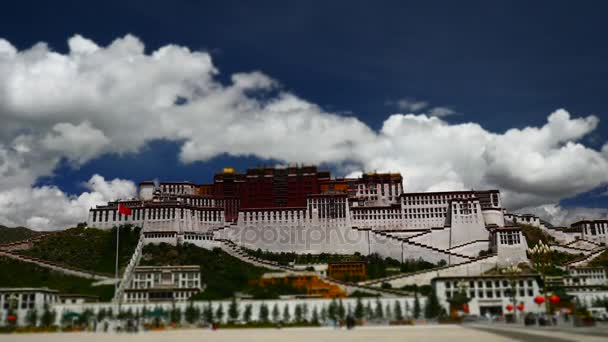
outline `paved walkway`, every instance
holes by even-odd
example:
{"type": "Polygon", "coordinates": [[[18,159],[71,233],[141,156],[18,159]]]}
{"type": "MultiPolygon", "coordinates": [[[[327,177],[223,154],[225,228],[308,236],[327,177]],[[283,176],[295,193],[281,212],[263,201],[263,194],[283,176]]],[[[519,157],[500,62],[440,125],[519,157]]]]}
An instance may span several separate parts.
{"type": "Polygon", "coordinates": [[[491,342],[514,341],[508,338],[482,331],[468,329],[460,326],[450,325],[435,326],[377,327],[359,327],[350,331],[344,329],[322,328],[255,329],[227,329],[216,331],[211,331],[207,329],[180,330],[163,332],[150,332],[133,334],[73,333],[0,335],[0,341],[23,342],[35,341],[56,342],[78,342],[82,341],[93,342],[110,341],[114,342],[131,341],[151,342],[172,341],[188,342],[192,341],[231,342],[235,341],[258,342],[332,342],[415,341],[433,342],[458,341],[478,341],[491,342]]]}
{"type": "Polygon", "coordinates": [[[210,341],[227,342],[236,341],[259,342],[311,342],[330,342],[411,341],[429,342],[442,341],[482,341],[486,342],[517,341],[546,342],[583,341],[606,341],[608,335],[601,335],[606,331],[602,329],[592,329],[593,333],[589,334],[588,329],[570,328],[566,327],[556,330],[551,330],[542,328],[526,328],[519,326],[476,324],[462,326],[454,325],[432,325],[391,327],[387,326],[371,327],[358,327],[350,331],[344,329],[322,328],[253,329],[225,329],[217,331],[212,331],[208,329],[196,329],[138,333],[134,334],[96,333],[15,334],[11,335],[0,335],[0,342],[8,341],[15,342],[43,341],[48,342],[75,342],[80,341],[95,342],[110,341],[114,342],[129,341],[153,342],[168,341],[178,341],[182,342],[197,341],[210,341]]]}
{"type": "Polygon", "coordinates": [[[473,330],[487,332],[521,341],[547,342],[552,341],[558,342],[567,341],[608,341],[608,331],[607,327],[600,325],[596,327],[574,327],[570,325],[563,325],[543,327],[525,327],[522,325],[498,324],[470,324],[464,326],[473,330]]]}

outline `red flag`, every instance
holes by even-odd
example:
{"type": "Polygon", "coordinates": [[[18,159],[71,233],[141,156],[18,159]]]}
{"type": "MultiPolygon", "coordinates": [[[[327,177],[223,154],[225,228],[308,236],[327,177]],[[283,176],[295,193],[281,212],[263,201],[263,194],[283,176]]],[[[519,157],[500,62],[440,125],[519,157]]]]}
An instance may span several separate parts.
{"type": "Polygon", "coordinates": [[[132,210],[128,207],[119,203],[118,206],[118,212],[123,215],[128,216],[132,214],[132,210]]]}

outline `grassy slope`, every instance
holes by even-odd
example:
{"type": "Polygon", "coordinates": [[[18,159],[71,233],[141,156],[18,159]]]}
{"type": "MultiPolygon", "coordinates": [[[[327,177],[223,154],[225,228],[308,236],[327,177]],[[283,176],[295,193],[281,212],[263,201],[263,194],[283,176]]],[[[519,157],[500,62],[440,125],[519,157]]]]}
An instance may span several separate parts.
{"type": "MultiPolygon", "coordinates": [[[[534,247],[537,244],[541,241],[546,245],[556,243],[555,239],[539,228],[528,225],[520,225],[530,248],[534,247]]],[[[562,266],[566,263],[570,261],[577,259],[583,256],[581,253],[573,254],[562,252],[553,251],[552,256],[552,260],[554,265],[562,266]]],[[[561,272],[555,270],[556,275],[561,272]]]]}
{"type": "Polygon", "coordinates": [[[250,280],[258,279],[264,272],[271,272],[267,269],[253,266],[227,254],[220,249],[208,250],[189,244],[185,244],[177,247],[166,244],[161,244],[157,245],[148,245],[144,247],[143,255],[140,265],[200,265],[201,269],[201,276],[203,281],[207,286],[204,292],[198,295],[195,299],[213,299],[228,298],[234,295],[234,293],[244,291],[248,289],[250,280]]]}
{"type": "Polygon", "coordinates": [[[608,268],[608,251],[605,251],[591,261],[589,262],[589,266],[596,267],[603,267],[608,268]]]}
{"type": "Polygon", "coordinates": [[[11,228],[4,226],[0,225],[0,244],[10,243],[11,242],[23,240],[34,237],[41,234],[40,232],[34,231],[24,227],[19,227],[11,228]]]}
{"type": "Polygon", "coordinates": [[[530,248],[534,247],[537,244],[541,241],[546,245],[550,243],[554,243],[556,242],[554,238],[539,228],[533,226],[521,224],[520,226],[530,248]]]}
{"type": "Polygon", "coordinates": [[[314,254],[299,254],[288,252],[281,252],[277,253],[273,252],[258,250],[247,250],[248,254],[258,258],[277,262],[286,265],[295,260],[296,264],[309,264],[348,261],[366,261],[366,265],[367,279],[375,279],[389,276],[400,273],[409,273],[432,268],[437,267],[438,265],[422,260],[409,259],[402,263],[398,260],[390,258],[383,258],[377,254],[367,255],[362,255],[358,253],[352,255],[332,254],[328,253],[314,254]]]}
{"type": "Polygon", "coordinates": [[[97,286],[95,287],[91,286],[92,281],[87,279],[67,275],[31,264],[18,261],[0,256],[0,287],[46,287],[60,291],[61,293],[82,294],[94,295],[99,296],[101,300],[110,300],[114,291],[112,285],[97,286]]]}
{"type": "MultiPolygon", "coordinates": [[[[72,228],[61,232],[35,243],[32,249],[20,252],[22,253],[42,259],[61,263],[75,267],[99,273],[113,274],[115,269],[115,254],[116,230],[103,230],[92,228],[72,228]]],[[[139,228],[124,227],[120,229],[120,249],[119,253],[120,265],[125,266],[128,262],[138,241],[139,235],[139,228]]]]}

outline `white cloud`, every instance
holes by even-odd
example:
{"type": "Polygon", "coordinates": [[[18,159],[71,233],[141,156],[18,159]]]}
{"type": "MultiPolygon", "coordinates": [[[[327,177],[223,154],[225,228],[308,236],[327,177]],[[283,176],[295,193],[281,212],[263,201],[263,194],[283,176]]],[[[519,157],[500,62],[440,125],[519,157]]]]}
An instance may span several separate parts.
{"type": "Polygon", "coordinates": [[[111,200],[131,198],[136,195],[136,187],[132,182],[123,180],[115,179],[109,182],[99,175],[95,175],[85,184],[89,191],[76,196],[69,196],[56,187],[48,186],[29,188],[22,187],[0,192],[0,224],[8,226],[25,226],[38,230],[50,230],[69,227],[78,222],[86,221],[89,208],[105,203],[111,200]]]}
{"type": "Polygon", "coordinates": [[[569,226],[573,223],[581,220],[598,219],[608,219],[608,209],[604,208],[589,208],[581,207],[565,208],[555,204],[550,204],[532,208],[526,208],[522,209],[521,213],[532,213],[538,216],[542,219],[551,223],[557,226],[569,226]]]}
{"type": "Polygon", "coordinates": [[[53,126],[50,133],[45,136],[42,141],[42,146],[51,151],[64,155],[73,161],[79,164],[83,163],[99,155],[110,142],[103,132],[91,126],[91,123],[85,121],[78,125],[74,125],[70,123],[60,123],[53,126]]]}
{"type": "Polygon", "coordinates": [[[402,110],[408,112],[417,112],[423,109],[424,108],[428,107],[428,102],[404,98],[406,99],[401,99],[394,102],[394,103],[399,110],[402,110]]]}
{"type": "Polygon", "coordinates": [[[440,117],[444,117],[456,114],[457,112],[450,108],[446,107],[434,107],[429,110],[428,113],[431,116],[440,117]]]}
{"type": "Polygon", "coordinates": [[[418,113],[425,109],[426,114],[430,116],[439,117],[444,117],[452,115],[457,114],[457,112],[449,107],[441,106],[433,107],[429,107],[429,103],[426,101],[417,100],[409,98],[405,98],[395,101],[389,101],[385,104],[389,105],[393,105],[401,111],[408,113],[418,113]]]}
{"type": "MultiPolygon", "coordinates": [[[[51,175],[61,158],[67,158],[75,167],[102,154],[136,151],[152,139],[167,139],[182,143],[179,159],[183,162],[206,160],[223,153],[239,156],[252,155],[281,162],[334,163],[345,173],[367,170],[403,172],[407,191],[424,191],[441,189],[498,188],[503,191],[507,205],[514,209],[549,204],[608,183],[608,143],[599,151],[585,146],[578,141],[597,128],[599,120],[594,116],[573,118],[565,109],[551,114],[543,126],[509,130],[501,134],[490,132],[475,123],[450,124],[440,118],[454,112],[448,107],[429,107],[425,101],[404,100],[398,105],[417,111],[427,108],[427,114],[394,114],[387,117],[380,131],[375,131],[359,119],[328,112],[316,105],[282,89],[279,82],[258,71],[231,75],[229,84],[220,82],[209,54],[170,44],[146,54],[142,41],[128,34],[103,47],[81,36],[70,37],[68,54],[53,52],[43,42],[19,52],[6,39],[0,42],[0,197],[14,192],[15,196],[35,199],[34,193],[53,194],[60,190],[53,188],[31,188],[39,177],[51,175]]],[[[57,213],[31,212],[21,216],[38,225],[57,213]]],[[[52,219],[47,225],[64,224],[65,220],[52,219]]],[[[70,207],[72,198],[57,202],[70,207]]]]}

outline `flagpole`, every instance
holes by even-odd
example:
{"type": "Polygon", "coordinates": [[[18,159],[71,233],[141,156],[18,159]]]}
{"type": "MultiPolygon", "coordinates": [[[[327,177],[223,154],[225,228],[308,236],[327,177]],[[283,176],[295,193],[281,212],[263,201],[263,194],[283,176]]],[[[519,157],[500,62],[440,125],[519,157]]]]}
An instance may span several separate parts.
{"type": "MultiPolygon", "coordinates": [[[[116,297],[118,293],[119,283],[118,271],[119,255],[119,231],[120,227],[118,224],[116,227],[116,246],[115,267],[115,280],[116,278],[115,287],[115,297],[116,297]]],[[[120,298],[116,298],[117,300],[117,311],[116,315],[120,315],[120,298]]],[[[118,215],[120,215],[120,210],[117,211],[119,211],[118,215]]]]}

